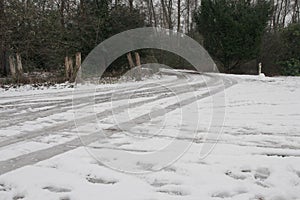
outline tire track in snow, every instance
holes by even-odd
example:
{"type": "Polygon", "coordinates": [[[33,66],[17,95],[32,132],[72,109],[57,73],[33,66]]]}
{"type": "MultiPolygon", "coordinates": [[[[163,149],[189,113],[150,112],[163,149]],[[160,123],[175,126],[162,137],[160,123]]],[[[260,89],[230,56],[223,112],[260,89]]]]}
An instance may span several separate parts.
{"type": "MultiPolygon", "coordinates": [[[[16,112],[15,110],[8,112],[0,114],[4,117],[0,117],[6,119],[1,121],[1,128],[4,128],[23,123],[27,121],[31,121],[51,115],[65,112],[72,109],[72,98],[69,99],[57,100],[53,102],[46,101],[45,104],[40,103],[36,100],[31,104],[25,107],[21,105],[19,109],[37,109],[36,111],[17,114],[18,115],[11,115],[11,114],[16,112]],[[11,116],[10,119],[7,119],[7,115],[11,116]],[[52,107],[51,108],[41,109],[47,107],[52,107]]],[[[102,94],[104,93],[102,91],[94,96],[93,91],[86,92],[87,93],[92,95],[77,98],[76,101],[81,99],[83,100],[80,105],[76,105],[76,108],[80,108],[91,105],[84,103],[84,99],[88,97],[88,96],[97,98],[94,100],[99,102],[96,103],[108,102],[113,94],[117,93],[119,100],[123,100],[128,97],[126,94],[130,93],[131,89],[135,89],[135,87],[127,89],[113,90],[115,91],[102,94]]],[[[159,91],[155,91],[152,89],[160,87],[156,85],[163,84],[167,84],[166,86],[170,87],[179,84],[173,81],[155,83],[155,86],[150,86],[153,84],[149,84],[150,87],[141,90],[137,90],[137,96],[142,97],[146,93],[155,95],[159,93],[159,91]]],[[[85,91],[81,91],[84,93],[85,91]]],[[[72,96],[72,94],[69,95],[72,96]]]]}
{"type": "MultiPolygon", "coordinates": [[[[7,138],[6,140],[0,141],[0,148],[16,143],[42,136],[47,136],[54,132],[58,132],[62,130],[70,129],[70,127],[75,128],[74,120],[71,120],[54,126],[44,127],[40,129],[31,131],[26,133],[17,134],[7,138]]],[[[155,98],[152,98],[133,103],[129,104],[131,108],[141,106],[144,104],[156,101],[170,97],[173,97],[172,92],[166,93],[162,93],[162,91],[156,91],[155,94],[161,94],[155,98]]],[[[107,116],[112,116],[113,114],[117,114],[122,112],[128,108],[128,107],[127,103],[126,105],[121,105],[116,108],[112,109],[108,109],[101,112],[97,113],[97,117],[99,121],[100,120],[107,118],[107,116]]],[[[96,115],[92,114],[91,115],[83,117],[77,120],[81,124],[77,123],[76,125],[78,126],[82,124],[84,124],[94,119],[96,115]]],[[[181,86],[176,88],[172,88],[176,93],[177,94],[182,94],[188,92],[192,92],[187,90],[187,86],[181,86]]],[[[189,87],[193,87],[194,89],[200,87],[205,87],[206,83],[205,82],[201,82],[193,85],[189,85],[189,87]]],[[[215,78],[211,78],[207,83],[208,84],[212,84],[216,81],[215,78]]],[[[128,96],[125,97],[128,98],[128,96]]]]}
{"type": "MultiPolygon", "coordinates": [[[[91,134],[77,138],[65,143],[61,144],[45,149],[19,156],[18,157],[3,161],[0,162],[0,175],[4,174],[6,173],[28,165],[32,165],[38,162],[51,158],[55,156],[75,149],[82,146],[82,144],[89,144],[98,140],[99,140],[99,131],[91,134]]],[[[220,88],[214,89],[215,90],[201,94],[196,97],[189,98],[179,102],[182,107],[191,103],[218,93],[223,90],[220,88]]],[[[139,116],[132,120],[122,123],[129,128],[134,127],[136,123],[143,123],[148,121],[152,118],[149,117],[153,111],[152,112],[139,116]],[[135,123],[132,123],[133,120],[135,123]]],[[[172,111],[178,108],[178,103],[174,103],[164,108],[160,109],[161,113],[167,113],[172,111]]],[[[224,85],[225,89],[230,87],[236,84],[237,82],[231,79],[224,77],[224,85]]],[[[104,130],[105,134],[108,135],[114,134],[119,129],[116,129],[116,125],[114,125],[109,128],[104,130]]],[[[155,110],[156,117],[158,117],[157,113],[159,110],[155,110]]],[[[214,79],[216,82],[219,78],[214,79]]]]}
{"type": "MultiPolygon", "coordinates": [[[[37,118],[45,116],[49,116],[52,112],[56,113],[60,111],[66,107],[72,107],[72,96],[77,94],[72,93],[68,93],[64,96],[59,96],[62,97],[69,97],[71,98],[63,99],[56,99],[58,98],[56,95],[54,100],[48,100],[51,99],[51,96],[46,96],[42,96],[43,99],[37,100],[37,96],[34,96],[35,100],[32,101],[32,97],[28,100],[22,100],[16,105],[11,105],[15,103],[11,102],[8,102],[9,106],[5,107],[1,106],[4,108],[11,108],[12,110],[13,111],[1,112],[2,116],[0,116],[0,119],[7,119],[6,115],[10,115],[16,112],[15,108],[16,109],[21,110],[32,109],[36,109],[45,107],[54,106],[55,107],[51,110],[47,110],[45,114],[41,114],[39,110],[27,113],[17,113],[17,115],[12,115],[12,117],[16,117],[14,119],[15,123],[12,124],[21,123],[25,121],[32,121],[35,118],[30,118],[27,120],[28,114],[31,114],[30,117],[33,117],[32,114],[37,114],[37,118]]],[[[108,98],[114,93],[122,94],[126,94],[129,90],[133,89],[136,87],[131,87],[131,88],[115,90],[115,88],[112,93],[110,89],[109,91],[111,92],[104,91],[100,91],[97,95],[95,95],[95,91],[91,90],[87,91],[83,90],[77,93],[81,95],[87,93],[89,95],[81,97],[77,98],[79,99],[83,99],[87,97],[87,96],[94,97],[98,97],[102,95],[104,95],[103,99],[107,99],[108,98]]],[[[5,127],[9,127],[10,125],[11,119],[9,120],[5,120],[1,122],[2,124],[1,128],[5,127]],[[4,123],[7,122],[7,124],[4,123]]],[[[174,84],[173,81],[168,81],[174,84]]],[[[149,87],[149,89],[151,88],[153,87],[149,87]]],[[[47,95],[49,95],[48,92],[47,95]]],[[[158,86],[153,86],[156,87],[158,86]]]]}

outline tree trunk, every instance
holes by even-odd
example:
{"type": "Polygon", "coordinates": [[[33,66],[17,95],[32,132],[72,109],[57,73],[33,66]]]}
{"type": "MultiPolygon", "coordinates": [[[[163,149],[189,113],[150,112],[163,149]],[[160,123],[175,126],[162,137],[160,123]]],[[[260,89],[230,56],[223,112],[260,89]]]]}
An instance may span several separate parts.
{"type": "Polygon", "coordinates": [[[23,76],[23,68],[22,63],[21,56],[18,52],[16,55],[17,65],[17,72],[19,76],[23,76]]]}
{"type": "Polygon", "coordinates": [[[65,59],[65,73],[66,79],[69,79],[70,77],[69,60],[68,56],[66,56],[65,59]]]}
{"type": "MultiPolygon", "coordinates": [[[[194,2],[194,6],[193,10],[194,11],[189,11],[192,12],[190,15],[194,13],[196,13],[196,12],[198,8],[198,0],[195,0],[194,2]]],[[[192,31],[193,33],[194,28],[195,30],[194,23],[190,23],[189,26],[189,30],[187,31],[192,31]]],[[[189,9],[191,10],[191,8],[189,9]]]]}
{"type": "Polygon", "coordinates": [[[1,54],[1,60],[0,64],[1,62],[1,67],[3,75],[6,76],[7,76],[7,65],[6,52],[5,48],[3,48],[1,54]]]}
{"type": "Polygon", "coordinates": [[[165,4],[165,0],[161,0],[162,10],[163,14],[163,18],[169,28],[169,25],[170,27],[169,23],[168,19],[169,20],[167,9],[165,4]]]}
{"type": "Polygon", "coordinates": [[[85,18],[85,0],[80,0],[79,10],[80,16],[81,18],[85,18]]]}
{"type": "Polygon", "coordinates": [[[154,22],[155,27],[157,27],[157,19],[154,6],[153,1],[154,0],[150,0],[150,4],[152,12],[153,12],[153,16],[154,22]]]}
{"type": "Polygon", "coordinates": [[[177,8],[178,6],[177,11],[177,32],[180,32],[181,20],[181,0],[176,0],[178,1],[177,4],[177,8]]]}
{"type": "Polygon", "coordinates": [[[15,61],[12,55],[9,56],[9,61],[10,71],[13,78],[16,79],[16,70],[15,61]]]}
{"type": "Polygon", "coordinates": [[[292,20],[293,23],[295,23],[299,22],[299,11],[300,13],[299,6],[299,0],[295,0],[293,7],[292,20]]]}
{"type": "Polygon", "coordinates": [[[81,69],[82,71],[81,66],[81,53],[79,52],[77,53],[76,54],[76,65],[75,70],[76,68],[76,73],[74,75],[74,81],[75,79],[76,77],[76,82],[78,83],[82,82],[82,73],[81,69]]]}
{"type": "Polygon", "coordinates": [[[133,9],[133,0],[128,0],[129,2],[129,7],[131,13],[133,9]]]}
{"type": "Polygon", "coordinates": [[[81,53],[79,52],[77,53],[76,54],[76,70],[78,71],[81,67],[81,53]]]}
{"type": "MultiPolygon", "coordinates": [[[[276,24],[276,28],[282,27],[281,26],[280,19],[283,7],[283,4],[284,0],[281,0],[280,6],[279,8],[278,6],[279,10],[277,10],[277,15],[276,24]]],[[[279,0],[277,2],[279,6],[279,0]]]]}
{"type": "Polygon", "coordinates": [[[297,0],[295,1],[296,7],[296,12],[295,10],[296,15],[295,13],[296,17],[295,23],[296,22],[298,22],[299,24],[300,20],[300,7],[299,3],[300,5],[299,0],[297,0]]]}
{"type": "MultiPolygon", "coordinates": [[[[0,15],[1,19],[0,17],[1,21],[2,23],[3,18],[1,17],[4,17],[4,0],[0,0],[0,15]]],[[[1,25],[2,25],[2,24],[1,23],[1,25]]]]}
{"type": "Polygon", "coordinates": [[[60,11],[60,19],[61,25],[64,29],[65,23],[64,13],[65,7],[65,0],[61,0],[60,11]]]}
{"type": "Polygon", "coordinates": [[[69,75],[70,73],[69,77],[72,78],[74,73],[73,62],[73,60],[70,56],[68,60],[69,68],[69,75]]]}
{"type": "Polygon", "coordinates": [[[195,0],[194,11],[195,13],[197,11],[198,7],[198,0],[195,0]]]}
{"type": "Polygon", "coordinates": [[[127,57],[129,64],[130,68],[133,68],[135,66],[132,58],[131,52],[130,51],[127,55],[127,57]]]}
{"type": "Polygon", "coordinates": [[[168,7],[168,23],[169,27],[167,28],[172,29],[173,29],[172,16],[173,1],[174,0],[169,0],[168,7]]]}
{"type": "Polygon", "coordinates": [[[153,19],[152,10],[150,2],[150,0],[147,0],[147,5],[149,18],[149,22],[152,27],[153,25],[153,19]]]}
{"type": "Polygon", "coordinates": [[[5,28],[5,24],[4,19],[5,19],[4,4],[4,0],[0,0],[0,73],[1,71],[4,76],[7,76],[6,61],[6,51],[5,36],[5,32],[6,32],[5,28]]]}
{"type": "Polygon", "coordinates": [[[187,5],[187,12],[186,27],[186,32],[188,33],[190,30],[190,0],[188,0],[186,1],[187,5]]]}
{"type": "Polygon", "coordinates": [[[284,11],[284,13],[282,17],[282,27],[285,27],[286,19],[288,13],[289,5],[290,2],[287,0],[285,0],[284,11]]]}

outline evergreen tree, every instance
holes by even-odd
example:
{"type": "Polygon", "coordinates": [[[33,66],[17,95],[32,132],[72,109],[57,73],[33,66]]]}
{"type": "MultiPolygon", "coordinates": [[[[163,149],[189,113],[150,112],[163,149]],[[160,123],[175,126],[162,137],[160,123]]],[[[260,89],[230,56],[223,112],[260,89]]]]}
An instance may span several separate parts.
{"type": "Polygon", "coordinates": [[[260,48],[261,40],[271,12],[271,6],[269,2],[263,0],[259,0],[254,3],[249,0],[202,0],[202,6],[195,12],[194,19],[197,25],[197,29],[204,37],[204,46],[213,57],[221,62],[227,71],[229,71],[235,67],[258,56],[260,48]]]}

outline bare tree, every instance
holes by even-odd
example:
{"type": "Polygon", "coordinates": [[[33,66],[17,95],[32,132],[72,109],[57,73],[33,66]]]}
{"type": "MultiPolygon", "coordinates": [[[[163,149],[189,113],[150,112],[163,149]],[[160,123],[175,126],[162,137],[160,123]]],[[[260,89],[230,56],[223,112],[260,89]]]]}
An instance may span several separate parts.
{"type": "Polygon", "coordinates": [[[172,3],[173,1],[171,0],[167,1],[163,0],[161,0],[162,12],[163,16],[162,18],[165,23],[162,24],[166,24],[166,27],[170,29],[173,29],[172,16],[172,11],[173,7],[172,9],[173,3],[172,3]]]}
{"type": "Polygon", "coordinates": [[[85,4],[84,0],[80,0],[79,9],[80,16],[83,17],[84,16],[85,8],[85,4]]]}
{"type": "Polygon", "coordinates": [[[300,22],[300,9],[299,0],[295,0],[294,3],[292,10],[293,10],[292,13],[292,23],[295,23],[300,22]]]}
{"type": "Polygon", "coordinates": [[[161,0],[162,14],[162,18],[163,24],[167,24],[168,23],[167,18],[168,20],[168,15],[165,3],[165,0],[161,0]]]}
{"type": "Polygon", "coordinates": [[[131,12],[133,9],[133,0],[128,0],[129,2],[129,8],[131,12]]]}
{"type": "Polygon", "coordinates": [[[148,17],[150,25],[153,26],[153,15],[150,3],[151,3],[150,0],[146,0],[147,6],[148,17]]]}
{"type": "Polygon", "coordinates": [[[186,27],[186,32],[189,32],[190,30],[190,0],[186,0],[187,8],[187,12],[186,27]]]}
{"type": "Polygon", "coordinates": [[[274,6],[274,11],[273,24],[273,28],[276,30],[280,28],[281,27],[281,23],[280,21],[283,9],[284,1],[285,0],[277,0],[274,6]]]}
{"type": "Polygon", "coordinates": [[[157,18],[154,6],[153,1],[154,0],[150,0],[150,4],[153,16],[154,24],[155,28],[157,25],[157,18]]]}
{"type": "Polygon", "coordinates": [[[181,0],[177,0],[177,32],[180,32],[181,22],[181,0]]]}
{"type": "Polygon", "coordinates": [[[289,15],[290,7],[290,0],[284,0],[284,11],[282,15],[282,26],[283,28],[286,24],[286,20],[288,13],[289,15]]]}
{"type": "Polygon", "coordinates": [[[272,29],[275,30],[275,31],[285,27],[291,22],[297,21],[296,19],[297,13],[296,15],[297,11],[298,0],[293,0],[294,4],[293,5],[291,0],[271,0],[271,2],[273,5],[273,15],[270,24],[272,29]],[[288,19],[292,19],[290,20],[288,22],[288,19]]]}
{"type": "Polygon", "coordinates": [[[173,5],[173,0],[169,0],[167,8],[168,8],[168,23],[169,27],[167,28],[172,29],[173,29],[172,15],[173,5]]]}
{"type": "Polygon", "coordinates": [[[5,19],[4,4],[4,0],[0,0],[0,67],[2,70],[3,75],[5,76],[7,75],[6,64],[6,51],[5,34],[5,19]]]}

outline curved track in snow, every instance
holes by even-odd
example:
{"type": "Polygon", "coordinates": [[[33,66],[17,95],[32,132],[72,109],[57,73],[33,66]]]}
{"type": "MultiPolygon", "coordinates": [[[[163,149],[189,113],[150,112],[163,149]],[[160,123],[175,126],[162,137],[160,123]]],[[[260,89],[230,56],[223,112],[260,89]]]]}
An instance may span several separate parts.
{"type": "MultiPolygon", "coordinates": [[[[96,115],[98,121],[104,120],[112,116],[123,112],[130,107],[130,109],[139,109],[143,110],[143,106],[150,104],[160,106],[174,98],[174,94],[178,95],[182,95],[194,92],[196,96],[191,97],[175,103],[170,103],[160,109],[166,112],[170,112],[177,109],[179,105],[184,106],[215,94],[237,83],[232,78],[221,77],[216,74],[194,74],[185,72],[183,76],[178,76],[177,78],[154,80],[145,82],[125,84],[121,85],[113,85],[96,88],[79,88],[74,91],[70,90],[45,91],[33,94],[22,93],[1,97],[0,104],[0,131],[2,132],[0,136],[0,155],[5,155],[0,157],[0,175],[9,172],[27,165],[31,165],[82,146],[83,139],[86,145],[96,140],[98,136],[97,129],[92,133],[88,133],[82,138],[78,138],[76,126],[81,127],[87,126],[89,123],[93,123],[96,115]],[[85,113],[86,108],[92,106],[97,107],[97,113],[85,113]],[[77,116],[75,127],[73,109],[82,112],[79,118],[77,116]],[[115,100],[117,107],[111,108],[111,103],[112,95],[115,100]],[[86,102],[87,98],[93,98],[93,102],[86,102]],[[209,92],[206,85],[210,85],[212,89],[209,92]],[[126,103],[130,94],[130,104],[126,103]]],[[[139,125],[149,121],[149,112],[138,115],[128,122],[122,122],[131,128],[138,122],[139,125]]],[[[109,134],[119,131],[114,123],[108,125],[105,131],[109,134]]]]}

